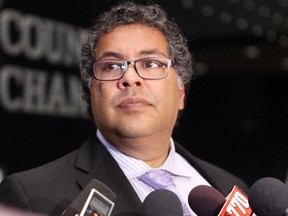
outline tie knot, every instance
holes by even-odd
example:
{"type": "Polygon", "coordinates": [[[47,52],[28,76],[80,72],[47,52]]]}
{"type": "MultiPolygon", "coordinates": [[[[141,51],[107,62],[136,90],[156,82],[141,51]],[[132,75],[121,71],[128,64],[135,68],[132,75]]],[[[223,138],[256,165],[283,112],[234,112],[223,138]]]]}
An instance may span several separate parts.
{"type": "Polygon", "coordinates": [[[172,175],[169,171],[163,170],[152,170],[150,171],[149,171],[140,176],[139,179],[141,180],[155,189],[166,189],[170,186],[174,184],[172,177],[172,175]]]}

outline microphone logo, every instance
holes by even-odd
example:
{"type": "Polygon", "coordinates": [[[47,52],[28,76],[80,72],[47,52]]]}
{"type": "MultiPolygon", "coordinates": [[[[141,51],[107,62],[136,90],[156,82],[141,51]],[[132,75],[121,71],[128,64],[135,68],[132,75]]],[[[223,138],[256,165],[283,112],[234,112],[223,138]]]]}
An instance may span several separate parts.
{"type": "Polygon", "coordinates": [[[236,186],[234,186],[232,190],[228,196],[227,200],[221,210],[219,214],[219,216],[256,216],[252,211],[252,210],[249,205],[248,198],[245,193],[244,193],[236,186]]]}

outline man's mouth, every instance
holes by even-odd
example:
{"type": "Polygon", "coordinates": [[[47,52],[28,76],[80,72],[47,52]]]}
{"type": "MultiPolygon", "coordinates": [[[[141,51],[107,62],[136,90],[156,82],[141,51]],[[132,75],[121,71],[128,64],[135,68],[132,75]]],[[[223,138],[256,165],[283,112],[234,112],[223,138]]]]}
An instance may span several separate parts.
{"type": "Polygon", "coordinates": [[[148,101],[143,98],[139,97],[129,97],[124,99],[119,103],[119,107],[121,108],[128,109],[137,109],[147,106],[151,105],[150,104],[148,101]]]}

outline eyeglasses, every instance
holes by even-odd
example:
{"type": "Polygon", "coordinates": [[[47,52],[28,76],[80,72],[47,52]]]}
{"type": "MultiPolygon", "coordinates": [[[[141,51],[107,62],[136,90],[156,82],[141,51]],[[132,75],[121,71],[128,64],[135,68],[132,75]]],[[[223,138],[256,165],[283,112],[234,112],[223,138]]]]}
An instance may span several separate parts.
{"type": "Polygon", "coordinates": [[[95,79],[103,81],[109,81],[118,80],[122,78],[127,70],[129,65],[133,65],[134,68],[139,77],[143,79],[153,80],[162,79],[168,76],[170,67],[174,67],[173,66],[172,60],[164,58],[151,57],[149,58],[144,58],[133,61],[129,61],[114,59],[101,59],[96,61],[93,66],[93,70],[95,79]]]}

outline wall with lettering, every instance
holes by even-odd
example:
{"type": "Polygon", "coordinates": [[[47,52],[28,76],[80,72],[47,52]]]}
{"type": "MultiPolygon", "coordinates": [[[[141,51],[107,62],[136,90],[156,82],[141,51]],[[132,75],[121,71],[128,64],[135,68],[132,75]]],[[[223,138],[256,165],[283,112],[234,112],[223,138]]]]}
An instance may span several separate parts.
{"type": "MultiPolygon", "coordinates": [[[[94,125],[86,115],[86,106],[81,97],[81,89],[79,73],[80,50],[87,33],[87,29],[91,24],[95,15],[92,11],[85,13],[81,12],[74,6],[69,7],[69,0],[56,3],[33,1],[22,2],[10,0],[1,2],[0,9],[0,117],[0,165],[6,174],[36,166],[58,157],[76,148],[83,142],[87,135],[95,130],[94,125]]],[[[88,6],[83,6],[82,10],[88,10],[88,6]]],[[[79,0],[71,4],[80,4],[79,0]]]]}
{"type": "MultiPolygon", "coordinates": [[[[49,71],[43,66],[34,67],[24,66],[17,62],[1,60],[5,61],[1,68],[0,79],[0,95],[3,108],[10,112],[32,113],[51,115],[83,117],[85,113],[85,108],[81,100],[79,88],[79,78],[74,74],[68,74],[64,75],[63,71],[54,69],[49,71]]],[[[32,63],[41,61],[45,64],[55,68],[61,66],[70,69],[77,68],[79,63],[81,43],[87,32],[82,28],[30,14],[25,14],[18,10],[5,8],[1,11],[0,18],[1,26],[0,39],[1,47],[4,54],[9,58],[21,58],[32,63]]]]}

